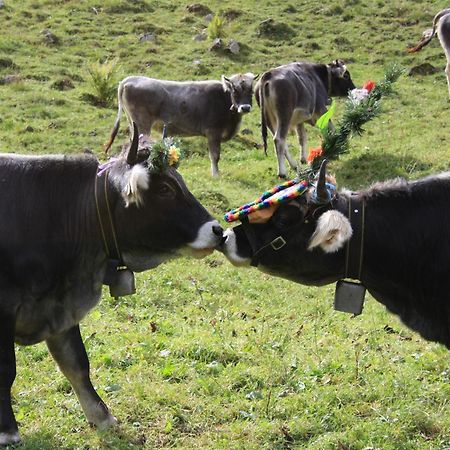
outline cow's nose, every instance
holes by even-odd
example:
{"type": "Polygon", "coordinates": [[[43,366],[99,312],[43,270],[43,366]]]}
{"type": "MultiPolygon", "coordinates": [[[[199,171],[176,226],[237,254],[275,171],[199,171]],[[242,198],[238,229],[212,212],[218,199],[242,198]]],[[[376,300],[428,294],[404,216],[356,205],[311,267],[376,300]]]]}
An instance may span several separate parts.
{"type": "Polygon", "coordinates": [[[250,112],[251,108],[251,105],[247,104],[244,104],[239,106],[240,112],[245,113],[246,113],[250,112]]]}
{"type": "Polygon", "coordinates": [[[219,237],[223,237],[223,228],[219,225],[213,225],[212,228],[213,233],[217,236],[219,237]]]}

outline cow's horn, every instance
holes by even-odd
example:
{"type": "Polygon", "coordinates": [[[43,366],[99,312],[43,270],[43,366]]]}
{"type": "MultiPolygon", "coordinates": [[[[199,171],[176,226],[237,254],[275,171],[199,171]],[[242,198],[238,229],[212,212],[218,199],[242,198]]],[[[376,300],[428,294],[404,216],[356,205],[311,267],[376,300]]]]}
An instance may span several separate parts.
{"type": "Polygon", "coordinates": [[[326,171],[327,161],[328,160],[324,159],[321,164],[318,180],[316,186],[316,197],[319,203],[325,203],[329,201],[329,196],[328,191],[325,184],[326,180],[326,171]]]}
{"type": "Polygon", "coordinates": [[[137,155],[139,140],[139,134],[137,126],[135,122],[133,122],[133,132],[132,141],[126,159],[127,163],[131,166],[133,166],[137,161],[137,155]]]}

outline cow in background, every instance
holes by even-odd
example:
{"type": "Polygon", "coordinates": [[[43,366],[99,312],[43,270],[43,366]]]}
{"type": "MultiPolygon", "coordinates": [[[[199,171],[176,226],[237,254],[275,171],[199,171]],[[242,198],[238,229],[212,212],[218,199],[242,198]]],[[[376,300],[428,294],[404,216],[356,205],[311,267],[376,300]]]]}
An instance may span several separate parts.
{"type": "Polygon", "coordinates": [[[325,165],[322,165],[318,181],[301,197],[279,205],[272,216],[264,223],[244,223],[225,231],[224,253],[233,264],[243,266],[254,265],[266,273],[307,285],[321,286],[347,278],[359,279],[375,299],[396,315],[410,328],[428,340],[438,342],[450,349],[450,297],[449,293],[450,267],[449,263],[450,251],[450,172],[409,182],[399,179],[376,184],[370,188],[356,192],[342,191],[337,193],[326,185],[325,165]]]}
{"type": "Polygon", "coordinates": [[[157,122],[167,125],[167,134],[181,136],[203,136],[207,137],[211,164],[211,172],[214,177],[218,174],[218,165],[220,154],[221,143],[229,140],[237,134],[241,123],[242,115],[250,112],[252,107],[253,81],[257,78],[251,73],[233,75],[228,78],[222,75],[221,81],[187,81],[183,82],[162,80],[140,76],[130,76],[120,82],[118,88],[118,113],[106,150],[110,148],[118,131],[122,110],[124,110],[130,124],[134,121],[142,134],[149,135],[153,126],[157,122]]]}
{"type": "Polygon", "coordinates": [[[449,94],[450,97],[450,7],[439,12],[433,19],[433,27],[424,31],[421,41],[414,47],[408,50],[411,53],[419,51],[430,42],[437,33],[438,37],[447,59],[447,63],[445,71],[447,79],[449,94]]]}
{"type": "Polygon", "coordinates": [[[278,162],[278,177],[285,178],[287,174],[285,163],[285,157],[293,169],[297,169],[297,163],[288,150],[287,140],[288,132],[292,129],[296,130],[301,150],[301,162],[305,164],[307,155],[307,137],[304,123],[314,125],[319,117],[325,113],[331,101],[330,96],[347,96],[349,91],[355,88],[348,70],[344,63],[340,59],[328,64],[317,64],[305,62],[295,62],[272,69],[263,74],[255,87],[255,96],[261,111],[261,129],[265,152],[267,149],[267,127],[271,131],[274,140],[278,162]]]}
{"type": "Polygon", "coordinates": [[[16,374],[14,343],[29,345],[45,341],[53,357],[71,384],[89,422],[102,429],[117,422],[96,392],[90,380],[88,359],[80,332],[79,322],[100,300],[103,282],[112,285],[119,275],[117,265],[137,272],[147,270],[183,253],[201,257],[211,252],[222,240],[222,229],[189,191],[180,175],[171,167],[156,172],[148,162],[148,154],[138,153],[138,138],[135,130],[133,142],[125,154],[100,167],[94,156],[25,156],[12,154],[0,156],[0,211],[0,359],[0,445],[16,444],[20,439],[11,403],[11,390],[16,374]]]}

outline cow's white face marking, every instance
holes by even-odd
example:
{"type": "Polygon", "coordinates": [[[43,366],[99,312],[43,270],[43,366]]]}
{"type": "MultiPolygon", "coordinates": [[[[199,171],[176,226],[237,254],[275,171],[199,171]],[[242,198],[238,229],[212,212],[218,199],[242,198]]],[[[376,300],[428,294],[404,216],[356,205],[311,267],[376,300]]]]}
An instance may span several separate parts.
{"type": "Polygon", "coordinates": [[[308,251],[320,246],[325,253],[333,253],[341,249],[346,242],[352,237],[352,229],[348,218],[338,211],[330,210],[321,215],[317,222],[316,228],[310,240],[308,251]]]}
{"type": "Polygon", "coordinates": [[[222,237],[214,233],[213,228],[217,227],[221,228],[219,222],[216,220],[212,220],[207,222],[201,226],[198,232],[195,240],[187,244],[185,248],[181,249],[181,253],[183,254],[200,258],[212,253],[216,247],[221,243],[222,237]]]}
{"type": "Polygon", "coordinates": [[[149,177],[148,172],[146,168],[140,165],[135,165],[128,173],[127,171],[126,177],[128,178],[122,191],[123,198],[127,207],[134,202],[139,207],[143,202],[143,191],[148,190],[149,181],[149,177]]]}
{"type": "Polygon", "coordinates": [[[224,238],[226,238],[223,248],[223,251],[225,255],[232,264],[236,266],[250,266],[251,261],[250,258],[243,258],[239,256],[237,251],[236,236],[232,228],[228,228],[224,233],[224,238]]]}

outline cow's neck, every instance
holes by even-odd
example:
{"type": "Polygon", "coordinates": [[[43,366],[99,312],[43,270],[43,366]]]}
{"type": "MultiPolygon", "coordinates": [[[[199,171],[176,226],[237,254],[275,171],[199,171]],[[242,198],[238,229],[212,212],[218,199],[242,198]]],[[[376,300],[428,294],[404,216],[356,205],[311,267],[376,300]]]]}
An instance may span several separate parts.
{"type": "Polygon", "coordinates": [[[326,91],[328,96],[330,97],[332,93],[331,78],[331,71],[329,66],[325,64],[319,64],[316,66],[317,70],[317,75],[320,79],[322,83],[324,88],[326,91]]]}

